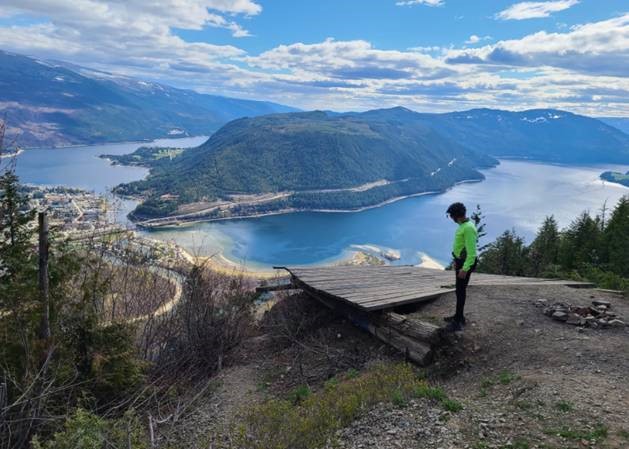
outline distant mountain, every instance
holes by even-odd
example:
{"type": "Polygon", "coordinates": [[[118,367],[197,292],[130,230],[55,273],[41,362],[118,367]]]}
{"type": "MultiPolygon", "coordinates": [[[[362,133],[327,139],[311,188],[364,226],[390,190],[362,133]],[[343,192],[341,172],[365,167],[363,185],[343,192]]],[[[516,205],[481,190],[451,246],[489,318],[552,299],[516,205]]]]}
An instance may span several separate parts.
{"type": "Polygon", "coordinates": [[[629,117],[598,117],[599,120],[622,131],[627,134],[629,134],[629,117]]]}
{"type": "Polygon", "coordinates": [[[474,109],[468,111],[439,114],[420,114],[424,123],[440,133],[473,150],[497,157],[513,157],[565,163],[629,163],[629,135],[599,120],[559,110],[549,109],[540,109],[517,112],[487,109],[474,109]]]}
{"type": "Polygon", "coordinates": [[[153,139],[158,137],[209,134],[235,118],[281,112],[297,111],[296,109],[269,102],[254,101],[202,94],[193,91],[178,89],[160,84],[88,69],[61,62],[43,61],[20,55],[0,51],[0,114],[6,117],[10,135],[19,135],[17,143],[23,147],[72,145],[116,141],[153,139]]]}
{"type": "Polygon", "coordinates": [[[629,172],[624,173],[612,171],[607,171],[600,174],[600,178],[607,181],[623,185],[624,186],[629,187],[629,172]]]}
{"type": "Polygon", "coordinates": [[[324,209],[330,210],[363,208],[402,196],[446,188],[462,180],[484,178],[476,169],[497,163],[493,157],[510,157],[569,163],[606,162],[629,163],[629,136],[598,120],[562,111],[549,109],[518,112],[484,109],[442,114],[419,113],[400,107],[356,113],[337,113],[317,112],[280,114],[235,120],[221,128],[203,146],[188,150],[173,158],[155,157],[164,153],[149,150],[117,159],[121,163],[144,163],[152,167],[151,175],[145,180],[117,187],[118,193],[141,196],[145,201],[135,212],[136,219],[192,213],[195,218],[216,218],[259,214],[284,210],[324,209]]]}
{"type": "MultiPolygon", "coordinates": [[[[446,188],[459,181],[484,179],[477,168],[495,165],[494,159],[471,150],[445,137],[416,119],[410,126],[405,112],[399,117],[397,108],[377,113],[331,115],[321,112],[278,114],[232,121],[219,130],[202,146],[185,151],[171,160],[166,158],[157,159],[148,179],[117,187],[118,193],[143,196],[146,202],[135,211],[136,219],[178,213],[191,208],[180,206],[196,203],[195,213],[205,208],[212,217],[248,215],[279,210],[326,209],[355,209],[374,205],[397,197],[446,188]],[[276,194],[266,198],[254,195],[276,194]],[[223,201],[222,207],[212,206],[223,201]]],[[[132,156],[136,158],[146,156],[146,152],[132,156]]]]}

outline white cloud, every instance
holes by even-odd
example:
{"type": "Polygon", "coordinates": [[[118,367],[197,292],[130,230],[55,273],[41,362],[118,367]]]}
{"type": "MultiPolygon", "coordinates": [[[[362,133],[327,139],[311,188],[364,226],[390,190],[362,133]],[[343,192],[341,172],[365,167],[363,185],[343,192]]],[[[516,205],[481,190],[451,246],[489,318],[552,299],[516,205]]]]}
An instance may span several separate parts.
{"type": "Polygon", "coordinates": [[[397,7],[398,6],[405,6],[424,5],[432,7],[441,6],[445,4],[444,0],[403,0],[396,2],[397,7]]]}
{"type": "Polygon", "coordinates": [[[552,13],[561,11],[569,8],[579,3],[579,0],[556,0],[552,1],[528,1],[514,4],[508,8],[496,14],[496,18],[504,20],[520,20],[549,17],[552,13]]]}
{"type": "Polygon", "coordinates": [[[237,37],[249,35],[237,22],[226,18],[223,14],[241,14],[247,16],[259,14],[262,10],[260,5],[250,0],[165,0],[157,1],[131,0],[111,2],[104,2],[97,0],[3,0],[3,14],[7,16],[20,13],[49,18],[52,23],[59,27],[66,26],[74,26],[81,27],[84,23],[119,28],[127,27],[145,32],[175,28],[199,30],[206,26],[218,27],[228,29],[237,37]]]}
{"type": "Polygon", "coordinates": [[[465,41],[466,44],[476,44],[482,41],[491,39],[491,36],[485,36],[471,35],[468,40],[465,41]]]}
{"type": "Polygon", "coordinates": [[[565,33],[550,33],[543,31],[528,35],[520,39],[501,41],[495,44],[473,49],[452,50],[448,53],[446,61],[450,63],[481,64],[488,64],[500,66],[548,66],[592,74],[611,75],[625,77],[629,76],[629,13],[612,19],[575,26],[565,33]]]}
{"type": "Polygon", "coordinates": [[[586,24],[553,33],[543,32],[485,45],[489,36],[472,35],[465,44],[479,44],[478,48],[456,48],[444,46],[419,46],[403,50],[381,50],[366,40],[343,41],[331,39],[310,43],[293,42],[250,55],[237,46],[185,41],[172,32],[174,28],[197,30],[212,26],[226,28],[236,34],[239,19],[261,13],[258,3],[247,0],[130,0],[105,3],[99,0],[1,0],[0,14],[26,14],[38,19],[37,24],[0,26],[0,48],[46,59],[60,59],[93,68],[156,81],[208,93],[254,99],[267,99],[308,109],[315,108],[353,110],[399,105],[419,110],[436,111],[481,107],[520,109],[551,106],[596,115],[629,115],[629,14],[605,21],[586,24]]]}
{"type": "Polygon", "coordinates": [[[323,42],[312,44],[297,43],[289,45],[281,45],[254,57],[244,58],[251,66],[271,70],[298,70],[302,72],[323,74],[331,78],[351,80],[380,79],[401,79],[412,77],[423,79],[432,78],[441,78],[449,75],[454,72],[440,61],[424,53],[392,50],[380,50],[375,48],[368,42],[363,40],[345,41],[339,41],[329,38],[323,42]]]}

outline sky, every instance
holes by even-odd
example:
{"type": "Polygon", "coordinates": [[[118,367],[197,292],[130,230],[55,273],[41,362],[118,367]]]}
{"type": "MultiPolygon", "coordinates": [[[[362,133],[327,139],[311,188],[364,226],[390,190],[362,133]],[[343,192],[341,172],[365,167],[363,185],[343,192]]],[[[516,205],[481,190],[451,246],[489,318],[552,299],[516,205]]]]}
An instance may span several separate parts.
{"type": "Polygon", "coordinates": [[[548,0],[542,1],[486,0],[9,0],[0,1],[0,49],[44,59],[54,59],[212,94],[279,102],[304,109],[361,110],[400,105],[417,111],[438,112],[483,107],[520,110],[547,106],[595,116],[629,116],[629,2],[625,0],[548,0]]]}

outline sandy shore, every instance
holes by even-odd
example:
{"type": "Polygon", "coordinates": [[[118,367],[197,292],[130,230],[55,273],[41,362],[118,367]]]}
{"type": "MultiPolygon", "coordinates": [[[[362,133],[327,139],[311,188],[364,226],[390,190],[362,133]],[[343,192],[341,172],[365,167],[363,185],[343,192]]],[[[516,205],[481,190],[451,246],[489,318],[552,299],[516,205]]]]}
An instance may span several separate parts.
{"type": "MultiPolygon", "coordinates": [[[[204,264],[209,268],[216,272],[232,276],[237,275],[260,280],[265,279],[271,279],[286,276],[286,272],[280,269],[276,270],[264,267],[257,268],[246,264],[237,262],[230,259],[221,253],[216,254],[212,256],[194,256],[182,248],[180,250],[190,262],[204,264]]],[[[328,263],[316,264],[312,266],[378,266],[387,265],[387,261],[381,257],[377,257],[366,251],[356,250],[348,251],[347,255],[339,260],[328,263]]],[[[419,267],[432,269],[445,270],[444,265],[424,253],[421,253],[419,267]]]]}
{"type": "Polygon", "coordinates": [[[440,263],[423,252],[420,257],[421,263],[417,266],[424,268],[437,269],[441,270],[445,270],[445,266],[440,263]]]}

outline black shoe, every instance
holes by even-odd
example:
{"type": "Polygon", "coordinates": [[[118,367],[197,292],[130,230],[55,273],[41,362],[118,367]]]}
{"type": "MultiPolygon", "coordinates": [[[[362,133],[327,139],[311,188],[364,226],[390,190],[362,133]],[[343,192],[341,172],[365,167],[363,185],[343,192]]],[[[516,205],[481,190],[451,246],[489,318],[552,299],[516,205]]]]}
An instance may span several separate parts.
{"type": "Polygon", "coordinates": [[[447,332],[451,332],[451,333],[463,331],[463,325],[461,322],[452,320],[448,324],[444,329],[447,332]]]}
{"type": "MultiPolygon", "coordinates": [[[[443,319],[444,321],[449,323],[454,321],[456,317],[454,316],[450,316],[448,317],[444,317],[443,319]]],[[[460,319],[460,325],[461,323],[464,327],[466,324],[466,320],[464,316],[461,321],[460,319]]]]}

